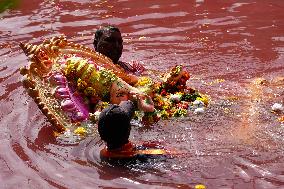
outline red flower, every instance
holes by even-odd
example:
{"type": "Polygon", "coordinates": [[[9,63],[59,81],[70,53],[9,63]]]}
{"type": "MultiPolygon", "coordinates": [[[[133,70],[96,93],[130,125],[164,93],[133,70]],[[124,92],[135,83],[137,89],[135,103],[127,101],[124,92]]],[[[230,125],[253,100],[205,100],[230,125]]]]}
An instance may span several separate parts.
{"type": "Polygon", "coordinates": [[[167,94],[167,92],[164,88],[161,92],[162,97],[163,96],[166,96],[167,94]]]}

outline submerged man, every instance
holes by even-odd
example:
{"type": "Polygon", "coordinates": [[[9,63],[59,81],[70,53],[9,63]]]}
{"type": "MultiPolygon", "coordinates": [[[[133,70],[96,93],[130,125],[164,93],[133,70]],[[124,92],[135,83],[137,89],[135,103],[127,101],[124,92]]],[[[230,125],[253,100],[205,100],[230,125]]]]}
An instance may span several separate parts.
{"type": "Polygon", "coordinates": [[[169,151],[162,148],[160,145],[152,143],[145,143],[142,145],[136,145],[129,141],[129,137],[131,129],[130,119],[131,120],[137,105],[131,101],[123,101],[118,105],[111,105],[107,108],[102,111],[99,118],[98,125],[98,131],[101,138],[106,143],[106,147],[100,151],[100,156],[103,161],[114,162],[114,163],[118,161],[122,162],[126,162],[138,159],[141,160],[146,159],[150,157],[152,158],[170,155],[169,151]]]}
{"type": "MultiPolygon", "coordinates": [[[[135,61],[132,65],[128,63],[120,61],[119,60],[122,54],[123,46],[123,41],[120,30],[116,27],[112,26],[107,26],[101,28],[96,31],[94,40],[93,44],[96,51],[108,57],[112,60],[114,64],[118,65],[131,75],[132,74],[139,74],[145,70],[145,68],[140,64],[136,62],[135,61]]],[[[133,83],[137,82],[138,78],[134,75],[132,75],[133,79],[133,83]]]]}

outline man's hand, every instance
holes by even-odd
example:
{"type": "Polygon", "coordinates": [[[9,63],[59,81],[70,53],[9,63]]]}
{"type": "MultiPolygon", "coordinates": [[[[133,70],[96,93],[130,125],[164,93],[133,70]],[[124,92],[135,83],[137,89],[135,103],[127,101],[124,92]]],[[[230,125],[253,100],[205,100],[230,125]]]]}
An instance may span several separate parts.
{"type": "Polygon", "coordinates": [[[119,65],[126,71],[134,74],[138,75],[145,71],[145,67],[140,63],[136,61],[126,62],[119,61],[118,64],[119,65]]]}
{"type": "Polygon", "coordinates": [[[145,71],[145,67],[140,63],[136,61],[132,61],[131,63],[132,69],[133,67],[133,72],[139,74],[140,74],[145,71]]]}

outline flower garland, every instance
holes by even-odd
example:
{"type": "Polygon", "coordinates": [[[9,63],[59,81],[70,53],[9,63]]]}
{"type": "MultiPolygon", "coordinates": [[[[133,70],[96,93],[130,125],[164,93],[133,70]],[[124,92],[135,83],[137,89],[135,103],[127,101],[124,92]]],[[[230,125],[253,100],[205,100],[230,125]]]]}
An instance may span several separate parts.
{"type": "Polygon", "coordinates": [[[196,109],[195,113],[199,113],[204,112],[203,106],[208,106],[209,100],[207,96],[201,94],[195,90],[191,88],[186,86],[186,82],[190,77],[189,73],[183,70],[182,66],[175,66],[171,71],[166,77],[163,82],[159,82],[155,83],[148,77],[140,78],[136,86],[144,92],[145,91],[152,91],[154,105],[155,107],[155,112],[151,113],[144,113],[141,119],[141,113],[136,114],[136,119],[140,119],[144,124],[148,125],[156,122],[160,119],[167,119],[173,117],[178,117],[187,116],[190,106],[196,106],[200,109],[196,109]]]}

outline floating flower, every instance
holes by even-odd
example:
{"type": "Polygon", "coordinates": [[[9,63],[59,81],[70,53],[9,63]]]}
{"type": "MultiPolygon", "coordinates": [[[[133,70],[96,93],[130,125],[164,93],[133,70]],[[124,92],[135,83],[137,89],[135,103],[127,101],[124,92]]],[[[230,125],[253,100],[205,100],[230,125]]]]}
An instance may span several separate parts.
{"type": "Polygon", "coordinates": [[[205,106],[208,106],[209,102],[209,97],[205,95],[202,95],[202,97],[197,97],[196,100],[199,100],[203,102],[205,106]]]}
{"type": "MultiPolygon", "coordinates": [[[[193,106],[199,107],[203,107],[204,105],[203,101],[199,100],[195,100],[192,104],[193,104],[193,106]]],[[[198,99],[198,98],[197,97],[197,99],[198,99]]],[[[200,98],[199,97],[199,99],[200,99],[200,98]]]]}
{"type": "Polygon", "coordinates": [[[279,123],[280,122],[284,122],[284,116],[282,116],[278,118],[279,123]]]}
{"type": "Polygon", "coordinates": [[[187,110],[185,109],[177,109],[173,114],[174,117],[186,116],[187,114],[187,110]]]}
{"type": "Polygon", "coordinates": [[[202,184],[197,184],[199,185],[195,185],[195,189],[206,189],[206,186],[202,184]]]}
{"type": "Polygon", "coordinates": [[[275,103],[272,107],[272,111],[277,112],[279,112],[284,111],[284,109],[283,105],[279,103],[275,103]]]}
{"type": "Polygon", "coordinates": [[[180,102],[181,100],[182,95],[180,94],[170,94],[170,100],[176,102],[180,102]]]}
{"type": "Polygon", "coordinates": [[[73,131],[75,132],[73,133],[80,135],[85,135],[87,132],[85,128],[83,127],[79,127],[73,131]]]}
{"type": "Polygon", "coordinates": [[[187,110],[189,106],[189,103],[185,101],[181,101],[180,103],[176,104],[177,107],[182,109],[186,109],[187,110]]]}
{"type": "Polygon", "coordinates": [[[196,108],[194,111],[195,114],[203,114],[204,112],[204,108],[196,108]]]}
{"type": "Polygon", "coordinates": [[[195,101],[198,97],[201,97],[199,93],[195,91],[192,92],[186,93],[185,92],[182,96],[182,100],[185,101],[191,102],[195,101]]]}
{"type": "Polygon", "coordinates": [[[167,119],[171,116],[170,115],[166,110],[162,110],[161,112],[160,110],[160,117],[163,119],[167,119]]]}

